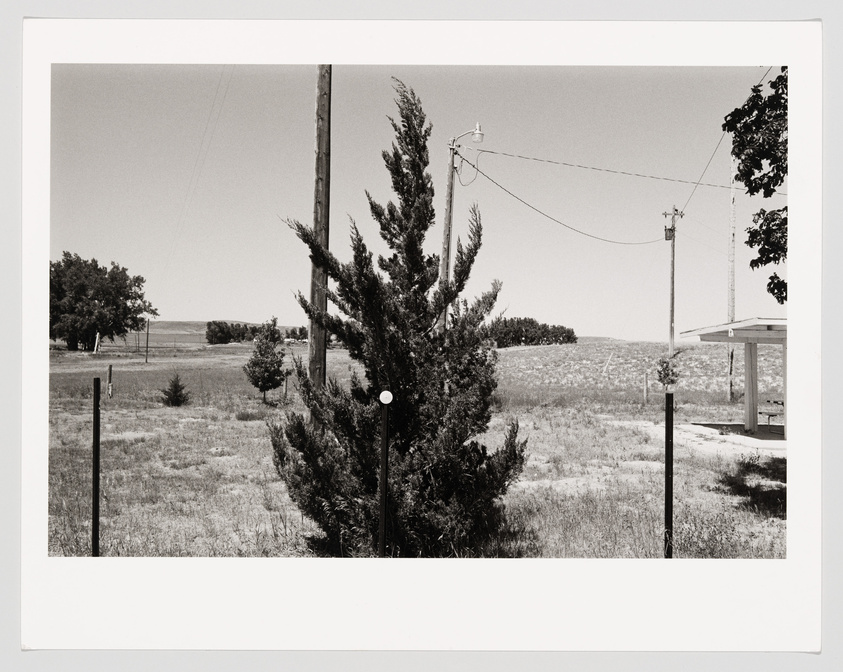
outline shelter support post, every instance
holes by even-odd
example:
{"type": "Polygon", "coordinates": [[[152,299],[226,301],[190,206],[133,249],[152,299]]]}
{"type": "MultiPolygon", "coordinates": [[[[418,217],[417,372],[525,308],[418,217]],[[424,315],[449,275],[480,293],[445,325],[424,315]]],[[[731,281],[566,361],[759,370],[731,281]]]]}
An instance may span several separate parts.
{"type": "Polygon", "coordinates": [[[783,428],[785,439],[787,438],[787,415],[788,411],[787,392],[787,341],[785,340],[782,344],[783,349],[782,352],[782,363],[783,385],[783,420],[784,426],[783,428]]]}
{"type": "Polygon", "coordinates": [[[749,342],[745,342],[745,349],[745,430],[750,433],[757,433],[758,427],[758,391],[757,368],[757,343],[749,342]]]}

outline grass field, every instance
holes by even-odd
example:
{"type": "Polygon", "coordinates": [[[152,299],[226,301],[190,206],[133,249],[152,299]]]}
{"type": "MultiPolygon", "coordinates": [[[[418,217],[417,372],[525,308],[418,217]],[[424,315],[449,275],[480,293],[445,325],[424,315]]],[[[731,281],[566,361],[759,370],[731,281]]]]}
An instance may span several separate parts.
{"type": "MultiPolygon", "coordinates": [[[[264,404],[241,370],[251,351],[250,344],[207,346],[176,333],[176,346],[151,349],[149,359],[118,341],[97,355],[50,349],[49,548],[50,555],[90,555],[92,377],[105,378],[109,363],[113,367],[114,397],[103,396],[101,407],[102,467],[101,554],[117,556],[305,556],[312,553],[308,538],[319,534],[318,528],[298,511],[275,472],[265,421],[302,406],[291,380],[285,401],[282,390],[270,393],[271,405],[264,404]],[[159,392],[176,372],[192,394],[191,404],[177,408],[163,407],[159,392]]],[[[510,348],[499,351],[496,411],[484,440],[492,450],[501,443],[506,419],[516,417],[529,445],[525,472],[505,497],[509,528],[491,554],[521,557],[662,557],[664,464],[662,443],[636,424],[663,420],[663,400],[653,367],[666,348],[662,344],[585,339],[574,345],[510,348]],[[649,379],[649,399],[645,404],[645,373],[649,379]]],[[[786,461],[736,449],[722,456],[701,453],[679,443],[675,446],[675,557],[784,557],[786,533],[786,461]]],[[[676,421],[735,422],[742,418],[743,404],[725,402],[725,345],[680,344],[676,421]]],[[[759,398],[781,398],[780,348],[759,345],[759,398]]],[[[353,366],[344,349],[328,351],[328,375],[347,381],[353,366]]],[[[291,346],[287,355],[306,356],[306,346],[291,346]]],[[[736,349],[736,371],[743,371],[742,349],[736,349]]]]}

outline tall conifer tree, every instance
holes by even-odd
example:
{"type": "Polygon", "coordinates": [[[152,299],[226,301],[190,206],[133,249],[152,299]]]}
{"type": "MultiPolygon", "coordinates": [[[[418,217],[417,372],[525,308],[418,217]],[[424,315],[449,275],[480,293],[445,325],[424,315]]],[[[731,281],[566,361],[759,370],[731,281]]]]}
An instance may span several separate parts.
{"type": "Polygon", "coordinates": [[[367,192],[370,210],[391,253],[375,262],[353,221],[351,225],[352,261],[342,264],[316,241],[311,229],[295,221],[288,222],[309,249],[312,262],[325,269],[332,284],[327,296],[342,315],[321,312],[300,293],[298,299],[306,313],[348,347],[350,356],[362,365],[365,381],[355,374],[348,389],[331,380],[320,390],[311,385],[301,360],[296,363],[300,390],[311,419],[291,412],[284,423],[270,424],[275,464],[295,503],[325,531],[326,551],[335,555],[372,555],[378,544],[378,482],[381,409],[377,398],[382,390],[390,390],[395,398],[390,407],[387,554],[394,556],[438,556],[474,554],[497,531],[503,519],[500,498],[523,469],[525,442],[517,439],[518,425],[512,420],[502,446],[492,452],[473,438],[486,430],[491,417],[491,401],[495,387],[495,353],[483,344],[479,327],[492,310],[500,288],[500,282],[471,303],[460,298],[481,245],[481,219],[477,207],[471,209],[468,245],[458,242],[452,280],[441,284],[438,279],[439,256],[425,254],[422,243],[434,222],[433,187],[429,173],[427,144],[432,128],[414,91],[395,79],[399,117],[389,119],[397,137],[390,150],[382,153],[398,201],[382,206],[367,192]],[[436,330],[437,318],[448,304],[453,306],[446,331],[436,330]]]}

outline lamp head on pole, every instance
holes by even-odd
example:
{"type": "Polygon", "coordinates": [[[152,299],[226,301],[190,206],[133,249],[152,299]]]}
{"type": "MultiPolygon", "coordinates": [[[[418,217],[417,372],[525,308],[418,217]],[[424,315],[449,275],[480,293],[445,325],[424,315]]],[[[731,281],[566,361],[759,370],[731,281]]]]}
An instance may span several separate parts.
{"type": "Polygon", "coordinates": [[[473,143],[482,143],[484,136],[479,122],[477,122],[474,129],[465,132],[451,139],[450,146],[452,149],[456,147],[456,142],[467,135],[471,135],[473,143]]]}

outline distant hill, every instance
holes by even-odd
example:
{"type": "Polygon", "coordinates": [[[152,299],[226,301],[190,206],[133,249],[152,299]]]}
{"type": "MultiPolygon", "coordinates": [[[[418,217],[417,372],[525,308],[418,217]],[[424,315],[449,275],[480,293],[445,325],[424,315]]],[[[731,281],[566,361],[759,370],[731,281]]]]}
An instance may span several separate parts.
{"type": "MultiPolygon", "coordinates": [[[[185,335],[190,334],[200,334],[204,336],[206,329],[207,321],[179,321],[153,320],[151,327],[151,331],[161,334],[185,335]]],[[[625,342],[624,339],[620,339],[608,337],[592,336],[578,336],[578,343],[583,344],[595,344],[613,342],[625,342]]],[[[292,328],[296,328],[303,325],[278,325],[283,333],[292,328]]],[[[253,323],[234,320],[218,320],[232,324],[238,323],[248,325],[260,323],[253,323]]]]}
{"type": "Polygon", "coordinates": [[[185,334],[192,334],[199,333],[204,334],[206,330],[206,322],[192,321],[164,321],[152,320],[149,330],[158,333],[185,334]]]}
{"type": "Polygon", "coordinates": [[[619,339],[610,337],[590,336],[578,336],[577,339],[579,344],[603,343],[615,341],[618,342],[625,342],[624,339],[619,339]]]}

